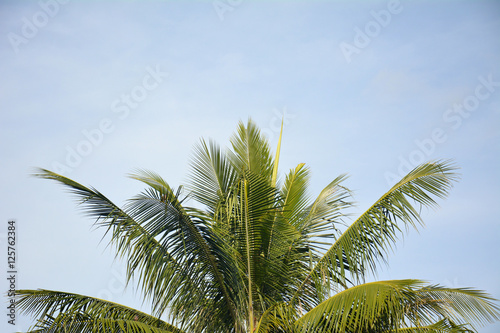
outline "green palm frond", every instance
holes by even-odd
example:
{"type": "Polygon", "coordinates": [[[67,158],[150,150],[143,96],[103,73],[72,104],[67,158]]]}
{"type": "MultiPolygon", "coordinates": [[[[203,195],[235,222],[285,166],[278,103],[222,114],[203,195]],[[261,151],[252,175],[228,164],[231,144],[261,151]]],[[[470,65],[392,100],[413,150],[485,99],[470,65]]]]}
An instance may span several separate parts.
{"type": "MultiPolygon", "coordinates": [[[[443,317],[448,318],[453,322],[462,325],[469,323],[475,323],[482,325],[493,322],[500,319],[499,311],[500,309],[494,302],[496,300],[486,293],[482,291],[469,288],[448,288],[437,285],[429,285],[416,290],[414,294],[414,301],[406,308],[406,315],[414,322],[418,322],[422,321],[430,323],[434,321],[436,317],[443,317]]],[[[474,326],[470,326],[474,329],[474,326]]]]}
{"type": "Polygon", "coordinates": [[[490,323],[499,319],[499,308],[493,302],[493,298],[483,292],[464,288],[445,288],[433,285],[425,286],[425,282],[418,280],[393,280],[389,281],[379,281],[358,285],[345,290],[331,297],[314,308],[297,321],[297,327],[303,331],[326,332],[367,332],[374,330],[390,331],[405,328],[418,329],[422,331],[429,330],[452,332],[457,331],[462,332],[471,329],[465,324],[475,322],[481,324],[490,323]]]}
{"type": "Polygon", "coordinates": [[[208,143],[203,140],[194,147],[194,155],[191,161],[190,184],[189,189],[192,197],[200,203],[206,206],[209,211],[213,214],[220,212],[218,208],[223,205],[236,179],[237,175],[232,165],[228,160],[226,156],[217,144],[211,141],[208,143]]]}
{"type": "Polygon", "coordinates": [[[121,209],[95,189],[88,188],[72,180],[47,170],[41,169],[35,176],[56,181],[67,187],[72,194],[76,195],[78,202],[82,207],[87,215],[96,219],[96,226],[106,228],[106,232],[111,234],[110,243],[116,246],[118,256],[127,258],[127,283],[137,271],[142,272],[141,276],[147,284],[156,286],[156,297],[161,302],[155,302],[153,306],[159,314],[165,309],[168,303],[172,302],[174,310],[176,301],[183,304],[190,299],[196,299],[193,296],[185,301],[184,294],[178,292],[197,285],[196,279],[189,281],[194,276],[186,271],[177,260],[160,241],[157,237],[161,230],[147,230],[140,222],[121,209]]]}
{"type": "Polygon", "coordinates": [[[298,329],[304,332],[364,332],[374,328],[378,320],[387,316],[391,316],[385,320],[391,325],[396,325],[404,319],[404,303],[406,303],[406,294],[411,286],[418,284],[418,281],[410,280],[400,280],[398,281],[379,281],[355,286],[345,290],[329,298],[318,305],[303,316],[297,321],[296,325],[298,329]]]}
{"type": "Polygon", "coordinates": [[[447,318],[445,318],[433,324],[415,327],[405,327],[397,329],[384,331],[390,333],[400,333],[398,332],[405,333],[471,333],[475,332],[466,327],[469,325],[458,325],[454,323],[447,318]]]}
{"type": "Polygon", "coordinates": [[[282,119],[280,133],[279,137],[275,156],[273,164],[273,171],[272,175],[271,186],[276,187],[277,179],[279,164],[279,160],[280,156],[281,146],[283,131],[283,127],[284,119],[282,119]]]}
{"type": "Polygon", "coordinates": [[[318,241],[321,240],[336,238],[337,233],[336,228],[339,224],[343,224],[342,220],[346,215],[343,210],[353,204],[348,200],[351,195],[349,190],[340,184],[347,178],[347,175],[340,175],[324,188],[312,204],[305,211],[306,215],[302,220],[299,226],[301,233],[310,239],[311,247],[319,253],[325,250],[323,246],[331,244],[318,241]]]}
{"type": "Polygon", "coordinates": [[[171,316],[183,322],[188,322],[194,313],[198,313],[199,319],[204,318],[208,321],[213,321],[214,311],[227,311],[233,315],[218,313],[218,317],[226,318],[226,322],[233,323],[226,317],[235,318],[235,306],[226,304],[232,301],[231,297],[215,297],[214,293],[227,293],[222,278],[217,271],[215,262],[197,226],[184,213],[181,201],[176,194],[163,180],[153,173],[143,172],[133,177],[149,185],[149,189],[129,202],[127,213],[118,207],[97,191],[86,187],[74,181],[46,170],[41,170],[36,176],[57,181],[67,186],[76,195],[88,214],[96,219],[96,225],[107,228],[107,233],[111,233],[111,243],[115,245],[119,256],[127,259],[127,277],[129,281],[137,272],[139,276],[138,282],[146,296],[152,298],[152,305],[156,314],[161,315],[169,306],[171,316]],[[196,248],[205,261],[194,261],[192,251],[186,251],[185,234],[191,235],[195,242],[188,242],[191,249],[196,248]],[[213,284],[207,286],[206,272],[212,273],[214,277],[218,277],[213,284]],[[218,307],[212,304],[214,299],[224,302],[226,306],[218,307]],[[208,259],[210,267],[203,265],[208,259]]]}
{"type": "MultiPolygon", "coordinates": [[[[358,281],[363,281],[366,272],[375,272],[378,260],[384,261],[388,252],[392,249],[398,237],[403,232],[401,228],[416,227],[418,223],[422,223],[418,210],[414,206],[411,201],[415,202],[418,206],[431,207],[436,206],[436,202],[433,197],[444,198],[448,192],[457,176],[454,172],[455,168],[449,161],[438,161],[423,164],[417,167],[396,184],[353,223],[341,235],[311,270],[309,279],[318,279],[326,273],[334,277],[333,281],[346,281],[348,273],[358,281]]],[[[299,288],[297,295],[301,292],[299,288]]]]}
{"type": "Polygon", "coordinates": [[[263,313],[258,322],[255,328],[255,333],[278,332],[295,332],[294,323],[297,318],[296,312],[286,303],[280,302],[282,303],[275,303],[271,306],[263,313]]]}
{"type": "Polygon", "coordinates": [[[233,225],[235,237],[235,242],[234,246],[241,257],[241,270],[246,278],[247,293],[247,301],[248,315],[253,317],[253,300],[258,299],[257,288],[265,283],[264,269],[262,269],[266,264],[266,240],[270,239],[271,231],[270,227],[272,223],[276,199],[277,191],[264,178],[248,170],[242,174],[230,201],[232,205],[232,219],[231,224],[233,225]]]}
{"type": "Polygon", "coordinates": [[[233,150],[228,152],[228,156],[235,169],[239,172],[245,170],[249,170],[267,180],[271,185],[274,163],[269,144],[253,121],[249,120],[246,126],[241,122],[239,123],[237,131],[230,140],[233,150]]]}
{"type": "Polygon", "coordinates": [[[111,302],[78,294],[38,289],[40,290],[17,290],[16,295],[17,307],[24,313],[40,318],[36,326],[32,328],[34,332],[115,332],[123,331],[165,333],[184,333],[180,329],[158,318],[125,306],[111,302]]]}
{"type": "Polygon", "coordinates": [[[309,183],[309,170],[304,163],[300,163],[296,168],[291,170],[287,175],[281,190],[281,197],[282,213],[284,218],[288,220],[290,224],[299,227],[304,217],[304,212],[309,204],[309,200],[307,190],[309,183]]]}
{"type": "Polygon", "coordinates": [[[311,254],[309,250],[309,243],[306,241],[298,228],[297,220],[301,218],[303,214],[303,210],[307,204],[307,198],[304,184],[307,184],[307,173],[303,165],[299,165],[294,171],[291,171],[277,197],[276,209],[271,224],[271,230],[269,239],[266,239],[267,247],[266,256],[269,260],[268,271],[264,273],[270,276],[265,280],[272,281],[275,285],[273,288],[274,292],[279,290],[279,300],[285,300],[284,296],[292,292],[304,277],[303,274],[308,263],[311,259],[311,254]]]}
{"type": "MultiPolygon", "coordinates": [[[[176,290],[177,294],[184,293],[183,304],[179,303],[180,307],[172,311],[175,316],[179,310],[186,313],[196,314],[199,323],[202,317],[209,321],[214,321],[214,318],[224,318],[229,328],[236,319],[235,296],[230,294],[220,265],[233,265],[232,256],[222,256],[224,247],[212,241],[214,234],[205,221],[189,215],[187,210],[181,205],[181,200],[160,176],[150,171],[141,171],[130,176],[149,185],[150,189],[130,201],[127,207],[131,214],[143,223],[145,229],[154,231],[154,234],[159,236],[163,246],[174,256],[183,268],[180,276],[186,275],[191,277],[199,291],[200,297],[194,297],[192,287],[188,285],[186,290],[176,290]],[[212,248],[211,244],[217,248],[212,248]],[[216,252],[219,256],[215,257],[216,252]]],[[[153,283],[143,283],[143,291],[154,298],[155,304],[161,302],[163,294],[154,280],[149,280],[153,283]]],[[[146,273],[151,271],[146,269],[146,273]]]]}

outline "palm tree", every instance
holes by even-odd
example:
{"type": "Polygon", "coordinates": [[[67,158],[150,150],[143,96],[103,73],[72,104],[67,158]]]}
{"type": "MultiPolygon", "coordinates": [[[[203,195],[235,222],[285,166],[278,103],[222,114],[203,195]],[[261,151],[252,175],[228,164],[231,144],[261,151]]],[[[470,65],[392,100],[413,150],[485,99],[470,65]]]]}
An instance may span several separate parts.
{"type": "Polygon", "coordinates": [[[422,225],[419,208],[436,206],[435,198],[444,198],[457,178],[454,165],[448,161],[436,161],[420,165],[405,176],[350,225],[345,225],[346,209],[352,206],[349,190],[342,185],[346,175],[338,176],[311,201],[308,195],[309,169],[301,163],[280,180],[277,175],[281,136],[274,157],[267,141],[250,119],[247,124],[240,123],[231,140],[231,149],[223,150],[215,142],[202,140],[195,148],[187,190],[173,188],[156,173],[140,170],[130,176],[148,187],[120,208],[98,191],[48,170],[40,169],[36,176],[57,181],[76,195],[85,212],[96,220],[95,224],[105,229],[118,256],[126,261],[128,282],[133,278],[151,308],[152,315],[104,300],[72,293],[47,290],[18,290],[18,305],[23,312],[38,318],[30,332],[353,332],[469,332],[475,329],[472,324],[482,324],[499,320],[499,308],[486,292],[465,288],[448,288],[414,279],[366,282],[366,277],[376,271],[379,263],[385,261],[399,237],[408,229],[422,225]],[[195,201],[197,208],[187,205],[188,199],[195,201]]]}

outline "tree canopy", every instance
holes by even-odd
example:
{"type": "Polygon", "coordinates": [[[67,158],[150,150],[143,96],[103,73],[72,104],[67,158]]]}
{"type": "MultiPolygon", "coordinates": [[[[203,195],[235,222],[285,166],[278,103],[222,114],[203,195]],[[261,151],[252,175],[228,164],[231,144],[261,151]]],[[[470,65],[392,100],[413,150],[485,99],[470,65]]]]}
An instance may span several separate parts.
{"type": "Polygon", "coordinates": [[[278,172],[281,137],[275,154],[257,126],[250,119],[246,124],[241,122],[230,140],[231,147],[225,150],[212,141],[201,140],[194,149],[188,185],[174,189],[157,173],[141,169],[129,176],[147,187],[120,207],[97,190],[45,169],[40,169],[35,176],[63,184],[78,200],[80,206],[109,237],[118,257],[127,263],[127,281],[134,280],[146,302],[151,305],[151,315],[118,304],[88,296],[52,290],[17,290],[18,307],[38,320],[29,332],[355,332],[471,332],[479,325],[498,320],[500,315],[497,301],[483,291],[467,288],[448,288],[414,279],[366,282],[366,276],[375,272],[393,250],[398,240],[408,229],[420,227],[423,223],[419,213],[422,207],[435,207],[438,199],[446,197],[457,177],[455,164],[442,160],[420,164],[393,186],[361,215],[346,225],[347,209],[353,205],[350,191],[343,184],[347,175],[336,176],[316,197],[311,198],[308,189],[310,177],[309,169],[302,162],[280,178],[278,172]]]}

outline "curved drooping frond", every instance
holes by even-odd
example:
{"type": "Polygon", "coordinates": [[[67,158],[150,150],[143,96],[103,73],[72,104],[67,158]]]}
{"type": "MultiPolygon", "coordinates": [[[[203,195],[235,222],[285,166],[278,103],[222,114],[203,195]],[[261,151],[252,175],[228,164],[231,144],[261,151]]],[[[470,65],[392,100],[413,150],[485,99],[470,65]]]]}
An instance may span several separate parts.
{"type": "MultiPolygon", "coordinates": [[[[236,321],[236,295],[228,290],[226,278],[230,281],[238,280],[234,277],[235,267],[231,256],[225,254],[223,240],[216,236],[206,221],[190,214],[190,208],[183,207],[180,199],[160,176],[150,171],[141,171],[130,176],[149,185],[150,189],[130,200],[127,209],[142,222],[146,230],[150,230],[159,237],[162,244],[177,261],[178,265],[182,267],[182,271],[177,273],[181,277],[185,275],[189,276],[194,285],[186,285],[184,289],[172,290],[177,293],[182,293],[183,303],[179,303],[179,307],[171,308],[170,312],[174,317],[184,314],[196,319],[197,327],[202,323],[201,327],[209,327],[214,323],[231,328],[236,321]],[[197,292],[193,292],[192,288],[198,288],[197,292]],[[196,293],[200,297],[193,297],[196,293]]],[[[158,281],[150,280],[154,283],[143,283],[143,290],[146,295],[151,295],[156,303],[161,301],[163,285],[158,285],[158,281]]],[[[143,270],[149,273],[153,269],[143,270]]],[[[167,281],[161,281],[162,284],[167,284],[167,281]]]]}
{"type": "Polygon", "coordinates": [[[46,170],[40,170],[38,177],[56,180],[65,185],[79,198],[85,212],[96,219],[96,225],[107,228],[107,233],[111,233],[111,243],[115,245],[119,256],[127,259],[127,276],[129,280],[135,275],[139,277],[138,281],[145,296],[150,297],[155,314],[160,315],[168,308],[171,316],[184,325],[192,321],[194,315],[199,323],[203,322],[202,318],[211,323],[215,323],[219,317],[227,326],[233,326],[236,317],[235,308],[231,303],[232,297],[227,293],[226,285],[217,270],[217,265],[205,240],[202,230],[206,230],[200,221],[193,222],[185,212],[177,195],[163,180],[153,173],[142,172],[133,177],[149,185],[149,189],[130,201],[127,207],[127,212],[119,208],[97,191],[86,187],[65,177],[46,170]],[[224,306],[213,306],[214,299],[224,303],[224,306]],[[211,280],[206,278],[208,273],[215,278],[211,280]]]}
{"type": "Polygon", "coordinates": [[[458,325],[449,320],[450,319],[445,318],[433,324],[428,325],[424,325],[416,327],[408,327],[383,331],[389,333],[473,333],[475,332],[466,327],[469,325],[458,325]]]}
{"type": "Polygon", "coordinates": [[[76,195],[78,202],[82,207],[87,215],[96,219],[96,226],[107,228],[105,232],[111,234],[110,243],[115,245],[117,250],[117,256],[127,258],[127,277],[129,281],[136,271],[142,272],[143,282],[147,285],[154,285],[162,288],[155,296],[162,301],[156,304],[156,311],[159,315],[170,302],[175,310],[176,301],[182,304],[196,298],[194,294],[184,300],[185,294],[181,291],[186,291],[190,287],[196,286],[196,279],[192,282],[193,275],[188,272],[179,264],[174,256],[154,237],[158,236],[159,230],[147,230],[143,225],[117,206],[95,189],[88,188],[70,179],[47,170],[41,169],[34,175],[41,178],[54,180],[67,187],[72,194],[76,195]]]}
{"type": "Polygon", "coordinates": [[[327,185],[320,193],[313,203],[305,211],[306,214],[300,223],[298,227],[302,234],[307,236],[310,239],[311,247],[319,253],[324,252],[326,246],[328,246],[332,243],[326,243],[323,241],[335,239],[338,233],[336,227],[342,222],[342,218],[346,216],[344,209],[349,207],[353,204],[348,200],[351,195],[349,190],[340,184],[347,178],[347,175],[340,175],[327,185]]]}
{"type": "Polygon", "coordinates": [[[404,319],[404,305],[406,301],[405,295],[414,281],[408,280],[403,280],[399,281],[381,281],[355,286],[338,293],[324,301],[311,310],[299,319],[296,324],[298,330],[305,332],[361,332],[368,331],[378,326],[382,318],[390,324],[399,323],[404,319]],[[391,316],[385,319],[384,316],[391,316]]]}
{"type": "Polygon", "coordinates": [[[437,285],[429,285],[415,290],[415,301],[407,307],[406,314],[412,322],[425,322],[430,323],[435,322],[435,317],[446,317],[453,323],[474,328],[474,323],[481,325],[493,322],[500,319],[499,308],[494,302],[496,300],[486,293],[482,291],[469,288],[448,288],[437,285]]]}
{"type": "Polygon", "coordinates": [[[358,332],[381,331],[398,331],[407,327],[410,331],[451,332],[455,331],[464,332],[469,330],[467,323],[472,322],[484,323],[498,320],[498,307],[493,303],[493,299],[485,293],[475,290],[460,288],[445,288],[438,286],[425,286],[423,281],[415,280],[394,280],[367,283],[349,288],[331,297],[317,306],[299,319],[296,324],[298,329],[305,332],[358,332]]]}
{"type": "MultiPolygon", "coordinates": [[[[457,169],[449,161],[437,161],[420,165],[403,178],[378,200],[337,238],[335,242],[311,270],[309,279],[319,279],[327,272],[339,281],[346,281],[348,274],[358,281],[363,281],[366,272],[375,272],[378,261],[384,261],[388,252],[392,249],[398,237],[403,232],[401,228],[417,227],[417,223],[422,223],[417,207],[432,207],[436,205],[435,197],[441,198],[446,196],[457,176],[453,171],[457,169]],[[416,202],[417,208],[413,207],[416,202]]],[[[302,291],[298,289],[297,295],[302,291]]]]}
{"type": "Polygon", "coordinates": [[[37,324],[28,332],[80,332],[84,333],[105,332],[183,333],[184,331],[160,319],[137,310],[115,303],[77,294],[57,291],[37,289],[39,290],[20,290],[16,291],[17,307],[23,312],[39,318],[37,324]]]}
{"type": "MultiPolygon", "coordinates": [[[[302,166],[298,166],[294,172],[289,174],[285,183],[286,187],[288,179],[298,179],[299,190],[295,189],[301,199],[299,216],[295,224],[301,235],[299,242],[306,245],[309,253],[307,267],[302,270],[302,280],[295,285],[296,288],[292,291],[291,303],[297,302],[299,294],[301,305],[305,311],[309,310],[327,297],[332,283],[346,286],[346,279],[336,272],[325,269],[321,269],[318,274],[312,276],[311,272],[321,258],[325,251],[325,247],[331,246],[332,242],[338,238],[338,224],[344,224],[343,219],[346,215],[344,210],[353,204],[349,201],[350,191],[341,184],[348,176],[342,175],[336,178],[322,190],[313,202],[309,204],[300,188],[307,180],[301,181],[302,166]]],[[[296,185],[292,183],[291,190],[296,185]]],[[[305,171],[303,176],[308,176],[305,171]]]]}

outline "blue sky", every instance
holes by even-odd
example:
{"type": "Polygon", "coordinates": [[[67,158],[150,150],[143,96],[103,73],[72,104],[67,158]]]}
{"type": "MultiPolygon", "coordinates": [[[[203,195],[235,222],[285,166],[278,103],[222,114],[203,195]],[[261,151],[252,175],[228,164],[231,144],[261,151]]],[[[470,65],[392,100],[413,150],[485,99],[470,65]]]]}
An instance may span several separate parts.
{"type": "MultiPolygon", "coordinates": [[[[143,188],[125,175],[137,168],[153,169],[175,186],[185,183],[192,146],[203,136],[226,145],[238,121],[253,118],[276,145],[279,120],[285,119],[281,164],[282,173],[304,161],[312,169],[311,196],[342,172],[351,174],[346,184],[354,191],[358,206],[353,216],[364,211],[393,184],[393,179],[423,161],[451,157],[461,168],[461,179],[438,209],[423,213],[427,227],[406,234],[386,267],[381,266],[378,279],[417,278],[454,287],[476,287],[500,299],[500,256],[498,207],[500,200],[500,66],[500,3],[496,1],[199,1],[2,1],[0,5],[0,127],[0,153],[2,157],[0,212],[0,242],[6,243],[7,220],[16,219],[18,227],[18,287],[65,290],[109,299],[148,311],[132,287],[123,292],[123,265],[101,239],[102,230],[93,230],[92,222],[77,210],[70,196],[55,184],[28,177],[35,166],[56,170],[86,185],[92,185],[120,205],[143,188]]],[[[20,317],[16,330],[26,330],[30,321],[20,317]]],[[[500,323],[479,329],[483,332],[498,332],[500,323]]],[[[15,330],[2,319],[2,331],[15,330]]]]}

